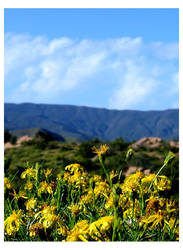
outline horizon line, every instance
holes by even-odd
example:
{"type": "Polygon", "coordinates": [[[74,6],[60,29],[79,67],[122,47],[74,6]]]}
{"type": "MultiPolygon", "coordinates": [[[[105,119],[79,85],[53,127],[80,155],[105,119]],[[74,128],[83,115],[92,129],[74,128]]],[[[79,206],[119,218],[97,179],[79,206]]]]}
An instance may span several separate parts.
{"type": "Polygon", "coordinates": [[[131,109],[114,109],[103,107],[97,107],[84,105],[68,104],[62,104],[46,103],[41,103],[25,102],[18,103],[8,102],[4,102],[4,104],[9,104],[20,105],[27,104],[38,105],[42,105],[59,106],[67,106],[80,107],[84,108],[99,109],[103,109],[111,111],[136,111],[143,112],[158,111],[162,111],[175,110],[179,110],[179,107],[175,108],[171,108],[161,109],[147,110],[131,109]]]}

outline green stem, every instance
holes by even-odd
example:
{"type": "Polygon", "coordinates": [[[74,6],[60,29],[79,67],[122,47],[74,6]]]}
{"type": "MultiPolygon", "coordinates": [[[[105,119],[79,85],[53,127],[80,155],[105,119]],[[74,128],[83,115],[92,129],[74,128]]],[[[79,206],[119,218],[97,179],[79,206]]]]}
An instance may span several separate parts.
{"type": "Polygon", "coordinates": [[[8,205],[12,214],[13,211],[12,206],[10,201],[9,198],[9,196],[7,199],[8,205]]]}
{"type": "Polygon", "coordinates": [[[36,188],[38,191],[39,179],[39,165],[40,164],[36,163],[36,188]]]}
{"type": "Polygon", "coordinates": [[[117,209],[115,205],[114,210],[114,224],[113,228],[112,241],[115,241],[116,234],[116,230],[118,225],[118,218],[117,209]]]}
{"type": "Polygon", "coordinates": [[[111,189],[112,187],[112,182],[110,176],[106,170],[106,169],[103,163],[102,157],[103,156],[99,155],[99,160],[102,166],[104,172],[109,182],[111,189]]]}
{"type": "Polygon", "coordinates": [[[149,187],[148,192],[149,192],[155,180],[164,167],[168,164],[169,161],[175,157],[175,155],[171,152],[169,152],[166,158],[165,158],[163,166],[161,167],[156,175],[152,181],[149,187]]]}
{"type": "Polygon", "coordinates": [[[58,180],[57,191],[58,192],[57,199],[57,213],[60,209],[60,204],[61,190],[61,180],[58,180]]]}
{"type": "Polygon", "coordinates": [[[109,174],[108,173],[105,167],[103,162],[102,157],[103,156],[99,155],[99,160],[102,166],[104,172],[109,182],[111,190],[112,190],[114,198],[114,223],[113,228],[112,241],[114,241],[116,236],[116,231],[118,224],[118,198],[116,192],[116,191],[113,187],[112,181],[109,174]]]}

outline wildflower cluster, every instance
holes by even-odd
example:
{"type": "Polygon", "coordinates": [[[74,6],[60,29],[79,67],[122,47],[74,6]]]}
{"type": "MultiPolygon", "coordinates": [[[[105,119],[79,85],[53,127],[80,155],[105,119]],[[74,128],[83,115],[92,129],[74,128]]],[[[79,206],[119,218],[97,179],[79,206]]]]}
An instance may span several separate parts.
{"type": "Polygon", "coordinates": [[[174,241],[179,239],[178,202],[167,196],[167,192],[171,189],[171,181],[165,176],[157,174],[151,174],[147,176],[142,172],[138,171],[128,176],[123,181],[119,178],[119,173],[115,171],[108,172],[105,168],[102,155],[106,153],[108,149],[108,145],[101,145],[100,149],[93,147],[93,151],[99,156],[99,160],[105,174],[106,178],[96,174],[92,174],[86,171],[83,166],[77,163],[71,164],[65,167],[65,171],[58,174],[56,179],[52,174],[52,169],[45,169],[37,164],[26,169],[19,177],[25,182],[20,187],[15,189],[9,179],[6,176],[4,180],[5,190],[5,219],[4,224],[5,236],[5,240],[9,241],[13,240],[30,241],[158,241],[174,241]]]}

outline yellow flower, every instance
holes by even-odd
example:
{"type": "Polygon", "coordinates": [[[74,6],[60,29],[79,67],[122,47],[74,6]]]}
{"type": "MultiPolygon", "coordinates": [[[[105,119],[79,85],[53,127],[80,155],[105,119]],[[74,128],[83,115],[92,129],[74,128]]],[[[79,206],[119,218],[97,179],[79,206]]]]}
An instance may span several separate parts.
{"type": "Polygon", "coordinates": [[[104,217],[106,214],[106,210],[104,208],[100,208],[98,212],[100,216],[100,217],[104,217]]]}
{"type": "Polygon", "coordinates": [[[44,216],[43,216],[40,221],[41,222],[43,222],[43,226],[45,230],[46,229],[52,227],[58,220],[58,216],[57,216],[54,214],[48,214],[44,216]]]}
{"type": "Polygon", "coordinates": [[[56,208],[56,206],[48,206],[47,204],[43,206],[42,210],[37,213],[36,213],[35,217],[36,219],[39,215],[46,216],[47,214],[54,213],[54,212],[56,208]]]}
{"type": "Polygon", "coordinates": [[[87,173],[83,171],[84,172],[80,172],[76,170],[74,170],[76,171],[72,173],[74,174],[70,174],[69,172],[64,173],[64,177],[63,179],[64,181],[68,181],[70,185],[71,184],[74,184],[75,187],[78,187],[83,186],[84,187],[88,185],[87,182],[88,184],[87,180],[88,182],[88,173],[87,173]]]}
{"type": "Polygon", "coordinates": [[[149,192],[148,191],[148,189],[150,185],[155,177],[155,174],[150,174],[149,176],[145,176],[145,177],[141,179],[141,183],[144,194],[145,193],[149,192]]]}
{"type": "Polygon", "coordinates": [[[70,173],[69,172],[65,172],[64,174],[63,181],[69,181],[70,177],[70,173]]]}
{"type": "Polygon", "coordinates": [[[30,211],[35,208],[35,207],[37,203],[37,202],[33,197],[25,203],[26,206],[26,210],[30,211]]]}
{"type": "Polygon", "coordinates": [[[19,198],[28,199],[28,197],[27,197],[25,192],[24,191],[20,191],[19,194],[19,198]]]}
{"type": "Polygon", "coordinates": [[[106,202],[105,206],[105,210],[106,208],[107,210],[113,207],[114,207],[114,199],[113,195],[110,195],[106,202]]]}
{"type": "Polygon", "coordinates": [[[99,182],[94,189],[95,197],[97,198],[101,195],[102,195],[107,198],[108,198],[107,193],[111,192],[110,191],[109,185],[105,182],[99,182]]]}
{"type": "Polygon", "coordinates": [[[40,183],[41,186],[38,190],[38,194],[45,193],[46,192],[50,194],[54,193],[53,192],[52,187],[52,185],[47,183],[48,182],[44,181],[40,183]]]}
{"type": "Polygon", "coordinates": [[[88,233],[89,225],[87,221],[88,220],[81,220],[83,221],[79,221],[69,233],[67,238],[66,241],[88,241],[89,234],[88,233]]]}
{"type": "Polygon", "coordinates": [[[32,168],[30,168],[26,169],[21,175],[21,178],[24,179],[27,177],[25,176],[29,176],[35,179],[36,177],[36,170],[32,168]]]}
{"type": "Polygon", "coordinates": [[[79,172],[75,172],[74,174],[70,176],[69,181],[69,182],[73,184],[74,183],[78,181],[82,176],[83,175],[79,172]]]}
{"type": "Polygon", "coordinates": [[[4,187],[8,189],[11,189],[11,184],[7,177],[5,177],[4,180],[4,187]]]}
{"type": "Polygon", "coordinates": [[[65,170],[69,171],[70,173],[74,173],[81,172],[82,173],[84,169],[83,168],[80,164],[75,163],[73,164],[67,165],[65,168],[65,170]]]}
{"type": "Polygon", "coordinates": [[[61,227],[57,228],[57,230],[58,234],[64,236],[66,236],[68,232],[68,228],[67,225],[59,223],[59,226],[61,227]]]}
{"type": "Polygon", "coordinates": [[[157,210],[159,211],[155,214],[151,215],[148,217],[142,220],[143,223],[145,223],[145,226],[151,224],[152,222],[152,224],[149,228],[149,230],[152,230],[159,225],[162,227],[164,226],[164,214],[162,210],[157,210]]]}
{"type": "Polygon", "coordinates": [[[84,205],[91,203],[93,200],[93,194],[91,190],[89,190],[87,194],[81,196],[79,203],[81,209],[84,205]]]}
{"type": "Polygon", "coordinates": [[[106,144],[102,144],[104,145],[101,145],[99,149],[95,146],[92,147],[93,153],[100,155],[102,155],[106,153],[109,148],[106,144]]]}
{"type": "Polygon", "coordinates": [[[102,177],[100,175],[94,174],[93,177],[93,181],[97,183],[97,182],[101,182],[102,181],[102,177]]]}
{"type": "Polygon", "coordinates": [[[55,206],[49,207],[51,206],[45,206],[42,210],[35,215],[35,218],[38,218],[39,215],[41,217],[39,221],[39,223],[42,223],[44,229],[46,230],[46,229],[51,227],[55,225],[55,224],[58,220],[58,216],[55,215],[54,212],[56,208],[55,206]]]}
{"type": "Polygon", "coordinates": [[[72,205],[68,207],[71,211],[72,215],[76,216],[80,211],[80,209],[79,205],[75,204],[72,204],[72,205]]]}
{"type": "Polygon", "coordinates": [[[120,194],[119,200],[118,205],[119,203],[119,206],[123,208],[123,211],[125,208],[129,208],[131,205],[131,200],[128,198],[129,197],[124,194],[120,194]]]}
{"type": "MultiPolygon", "coordinates": [[[[174,234],[175,232],[176,238],[176,240],[179,240],[179,222],[180,221],[176,220],[176,218],[171,217],[169,221],[170,222],[165,221],[168,225],[170,229],[174,234]]],[[[167,229],[165,229],[165,232],[167,232],[167,229]]]]}
{"type": "Polygon", "coordinates": [[[76,187],[80,187],[80,186],[84,187],[88,185],[88,184],[84,178],[82,177],[80,177],[76,182],[76,187]]]}
{"type": "Polygon", "coordinates": [[[175,208],[176,206],[176,202],[172,200],[168,200],[167,198],[166,203],[166,209],[167,213],[177,212],[177,209],[175,208]]]}
{"type": "Polygon", "coordinates": [[[34,237],[39,235],[39,231],[43,229],[43,228],[42,224],[38,222],[39,223],[36,223],[30,226],[29,228],[30,234],[29,232],[30,237],[34,237]]]}
{"type": "Polygon", "coordinates": [[[168,226],[169,224],[170,229],[177,228],[178,224],[178,220],[176,220],[176,218],[171,217],[168,223],[167,221],[168,226]]]}
{"type": "Polygon", "coordinates": [[[138,171],[137,170],[135,174],[132,174],[126,177],[123,184],[122,183],[122,188],[123,192],[134,192],[132,191],[140,192],[140,181],[144,176],[144,174],[142,172],[138,171]]]}
{"type": "Polygon", "coordinates": [[[61,180],[61,174],[59,172],[57,175],[57,180],[61,180]]]}
{"type": "Polygon", "coordinates": [[[22,209],[21,211],[20,209],[16,215],[15,209],[14,211],[13,209],[13,213],[6,219],[4,223],[4,227],[8,235],[12,235],[19,231],[20,227],[20,226],[24,224],[21,218],[22,209]]]}
{"type": "Polygon", "coordinates": [[[124,219],[130,218],[134,217],[133,218],[139,217],[140,215],[140,205],[138,200],[136,199],[135,198],[135,202],[133,205],[133,201],[129,201],[128,203],[128,209],[127,206],[126,207],[127,209],[124,211],[123,216],[124,219]]]}
{"type": "Polygon", "coordinates": [[[26,192],[20,191],[18,195],[15,190],[16,189],[13,189],[13,193],[9,193],[9,195],[11,195],[15,197],[17,199],[21,198],[25,199],[29,199],[28,198],[25,193],[26,192]]]}
{"type": "Polygon", "coordinates": [[[48,169],[44,170],[45,177],[48,177],[50,174],[51,176],[52,170],[53,169],[46,168],[48,169]]]}
{"type": "Polygon", "coordinates": [[[165,176],[159,176],[155,179],[154,184],[158,190],[162,191],[166,190],[170,190],[171,188],[171,181],[165,176]]]}
{"type": "Polygon", "coordinates": [[[31,182],[27,182],[29,183],[26,183],[24,188],[25,190],[29,190],[29,191],[33,189],[33,183],[31,182]]]}
{"type": "Polygon", "coordinates": [[[118,173],[116,171],[112,170],[110,173],[110,178],[112,179],[116,177],[117,175],[118,177],[118,173]]]}
{"type": "Polygon", "coordinates": [[[106,217],[102,217],[98,220],[90,224],[89,228],[89,232],[91,237],[96,240],[98,240],[103,236],[104,237],[106,237],[105,232],[109,231],[111,229],[114,219],[114,217],[112,216],[104,216],[106,217]],[[102,236],[101,235],[102,233],[102,236]]]}
{"type": "Polygon", "coordinates": [[[146,209],[146,214],[150,214],[150,212],[154,212],[152,211],[158,212],[159,209],[162,209],[165,203],[165,199],[152,196],[150,196],[150,198],[146,200],[146,202],[148,201],[146,209]]]}

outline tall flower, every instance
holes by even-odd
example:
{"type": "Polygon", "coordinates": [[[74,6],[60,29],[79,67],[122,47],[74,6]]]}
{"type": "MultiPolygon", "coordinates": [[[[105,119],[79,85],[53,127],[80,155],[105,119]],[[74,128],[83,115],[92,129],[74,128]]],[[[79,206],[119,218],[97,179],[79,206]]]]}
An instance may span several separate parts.
{"type": "Polygon", "coordinates": [[[21,216],[22,210],[19,210],[17,214],[14,209],[13,212],[5,221],[4,224],[5,231],[6,231],[8,235],[12,235],[19,231],[20,227],[20,226],[24,224],[21,218],[21,216]]]}
{"type": "Polygon", "coordinates": [[[106,153],[109,148],[106,144],[104,144],[99,147],[101,148],[98,148],[95,146],[92,147],[93,153],[100,155],[102,155],[106,153]]]}

